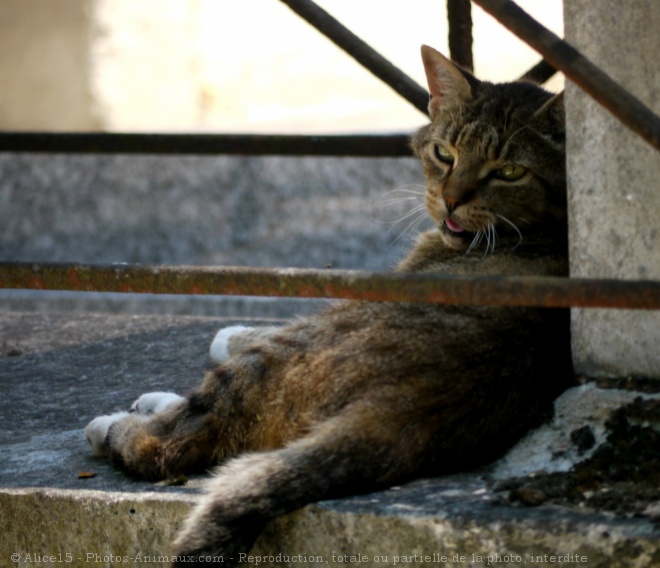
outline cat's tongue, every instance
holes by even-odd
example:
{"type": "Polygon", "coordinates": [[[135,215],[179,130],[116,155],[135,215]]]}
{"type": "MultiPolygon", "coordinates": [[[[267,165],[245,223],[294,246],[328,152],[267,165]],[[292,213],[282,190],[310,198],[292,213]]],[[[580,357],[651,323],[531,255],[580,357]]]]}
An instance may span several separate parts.
{"type": "Polygon", "coordinates": [[[464,232],[465,230],[462,226],[451,219],[447,218],[445,221],[445,223],[448,229],[453,232],[458,233],[464,232]]]}

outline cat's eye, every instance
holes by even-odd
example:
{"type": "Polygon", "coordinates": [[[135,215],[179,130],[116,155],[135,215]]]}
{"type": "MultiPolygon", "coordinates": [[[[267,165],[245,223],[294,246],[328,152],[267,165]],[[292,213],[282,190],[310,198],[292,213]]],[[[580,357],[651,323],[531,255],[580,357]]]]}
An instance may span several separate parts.
{"type": "Polygon", "coordinates": [[[511,164],[513,165],[507,165],[497,170],[497,176],[501,179],[508,181],[516,181],[522,178],[526,174],[528,170],[524,167],[519,165],[511,164]]]}
{"type": "Polygon", "coordinates": [[[436,158],[441,161],[447,164],[452,164],[455,160],[454,156],[448,149],[443,146],[439,144],[434,144],[434,153],[436,158]]]}

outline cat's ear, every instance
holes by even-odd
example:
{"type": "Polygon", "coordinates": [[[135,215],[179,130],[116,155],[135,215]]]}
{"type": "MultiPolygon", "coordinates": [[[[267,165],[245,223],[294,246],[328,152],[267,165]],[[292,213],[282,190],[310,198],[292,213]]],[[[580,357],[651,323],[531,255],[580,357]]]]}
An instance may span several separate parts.
{"type": "Polygon", "coordinates": [[[471,81],[478,82],[471,75],[461,70],[447,58],[431,47],[423,45],[421,49],[421,53],[430,93],[429,114],[433,117],[437,112],[439,108],[449,103],[455,103],[472,99],[472,88],[471,81]]]}
{"type": "Polygon", "coordinates": [[[547,123],[551,123],[563,131],[565,122],[564,91],[562,91],[555,95],[540,107],[533,115],[533,120],[544,121],[547,123]]]}

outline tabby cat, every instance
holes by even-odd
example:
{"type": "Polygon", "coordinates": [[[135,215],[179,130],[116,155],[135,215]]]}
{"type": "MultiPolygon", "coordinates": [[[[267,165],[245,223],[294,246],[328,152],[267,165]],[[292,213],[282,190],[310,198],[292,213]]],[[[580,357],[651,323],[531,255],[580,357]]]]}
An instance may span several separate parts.
{"type": "MultiPolygon", "coordinates": [[[[158,480],[221,465],[175,543],[174,554],[194,557],[197,563],[181,562],[185,566],[210,564],[212,556],[222,556],[226,564],[237,564],[239,552],[247,552],[265,525],[273,518],[315,501],[377,490],[423,476],[433,476],[490,462],[545,416],[571,376],[567,311],[538,308],[347,302],[281,328],[229,328],[219,331],[210,348],[217,365],[186,399],[170,393],[143,394],[130,412],[98,417],[85,430],[94,452],[107,455],[118,466],[139,479],[158,480]]],[[[567,275],[567,231],[563,101],[533,84],[524,82],[493,84],[478,80],[426,45],[421,53],[431,94],[429,108],[431,122],[413,136],[412,145],[423,166],[427,181],[426,206],[438,228],[422,234],[398,271],[469,275],[567,275]]]]}

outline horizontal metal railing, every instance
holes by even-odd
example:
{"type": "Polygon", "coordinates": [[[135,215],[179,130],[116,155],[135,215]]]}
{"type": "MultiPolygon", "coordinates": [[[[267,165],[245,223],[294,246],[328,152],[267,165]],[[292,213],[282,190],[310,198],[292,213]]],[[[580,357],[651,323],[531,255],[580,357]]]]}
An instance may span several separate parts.
{"type": "Polygon", "coordinates": [[[411,156],[408,134],[374,135],[298,135],[200,134],[148,134],[126,133],[54,133],[0,132],[0,152],[71,153],[82,153],[189,155],[288,155],[386,157],[411,156]]]}
{"type": "Polygon", "coordinates": [[[660,282],[604,279],[571,279],[555,277],[464,276],[429,274],[390,273],[361,271],[276,268],[118,265],[103,265],[16,263],[0,263],[0,288],[163,294],[200,294],[349,299],[355,300],[490,305],[557,307],[588,307],[646,309],[660,309],[660,282]]]}

